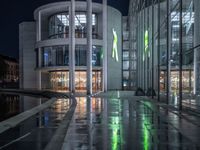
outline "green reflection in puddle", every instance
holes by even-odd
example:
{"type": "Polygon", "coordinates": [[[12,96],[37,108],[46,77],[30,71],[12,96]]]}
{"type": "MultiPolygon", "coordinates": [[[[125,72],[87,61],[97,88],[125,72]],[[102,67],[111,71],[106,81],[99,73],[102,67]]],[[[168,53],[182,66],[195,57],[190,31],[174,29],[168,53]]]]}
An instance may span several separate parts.
{"type": "Polygon", "coordinates": [[[112,150],[117,150],[118,149],[118,145],[120,138],[119,140],[118,131],[120,129],[115,128],[117,129],[113,129],[112,138],[112,150]]]}
{"type": "Polygon", "coordinates": [[[146,150],[150,149],[149,148],[149,135],[150,137],[149,132],[146,125],[150,122],[149,121],[143,114],[143,147],[144,145],[143,149],[146,150]]]}
{"type": "Polygon", "coordinates": [[[110,119],[110,124],[109,124],[111,131],[112,129],[111,136],[111,149],[113,150],[117,150],[121,149],[121,145],[123,140],[122,133],[123,130],[122,129],[121,110],[122,112],[121,107],[121,101],[118,99],[112,99],[111,104],[114,104],[116,106],[115,115],[116,116],[111,116],[110,119]]]}
{"type": "Polygon", "coordinates": [[[120,130],[120,122],[119,124],[120,118],[117,116],[111,118],[111,122],[110,126],[112,131],[111,136],[111,142],[112,150],[118,150],[119,148],[120,138],[119,134],[120,130]]]}

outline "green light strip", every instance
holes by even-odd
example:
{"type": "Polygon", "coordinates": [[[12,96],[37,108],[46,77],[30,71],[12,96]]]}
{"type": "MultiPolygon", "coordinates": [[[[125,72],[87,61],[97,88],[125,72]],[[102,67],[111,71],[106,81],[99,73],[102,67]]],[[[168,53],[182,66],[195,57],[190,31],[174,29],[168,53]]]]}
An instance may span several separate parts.
{"type": "Polygon", "coordinates": [[[117,49],[118,41],[118,37],[116,32],[113,27],[113,38],[114,36],[113,43],[112,55],[112,59],[113,58],[118,62],[119,61],[118,52],[118,47],[117,49]]]}

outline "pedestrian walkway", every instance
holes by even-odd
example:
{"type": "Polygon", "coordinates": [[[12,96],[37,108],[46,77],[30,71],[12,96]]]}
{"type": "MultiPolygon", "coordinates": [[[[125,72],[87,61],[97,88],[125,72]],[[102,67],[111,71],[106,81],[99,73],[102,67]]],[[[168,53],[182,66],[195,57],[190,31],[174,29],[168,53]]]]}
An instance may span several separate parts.
{"type": "Polygon", "coordinates": [[[107,93],[103,93],[93,98],[77,98],[77,107],[64,141],[62,150],[74,149],[111,150],[132,150],[130,149],[137,150],[175,150],[184,149],[195,150],[199,149],[200,133],[200,128],[180,115],[178,112],[165,105],[156,102],[144,97],[137,97],[133,96],[133,93],[125,94],[125,92],[114,91],[107,93]]]}
{"type": "MultiPolygon", "coordinates": [[[[29,150],[49,150],[54,149],[71,150],[75,149],[80,150],[88,149],[93,150],[181,150],[200,150],[200,121],[198,113],[193,113],[184,108],[182,112],[171,106],[146,97],[140,97],[134,96],[134,92],[130,91],[110,91],[106,93],[102,93],[92,96],[88,96],[81,94],[75,94],[75,99],[68,99],[70,94],[42,91],[25,91],[25,93],[37,94],[50,97],[57,97],[56,101],[52,106],[31,118],[21,123],[16,127],[0,135],[0,149],[23,149],[29,147],[29,150]],[[73,105],[76,112],[72,111],[71,102],[75,102],[77,106],[73,105]],[[20,129],[20,133],[18,133],[18,129],[20,129]]],[[[23,94],[23,90],[17,91],[23,94]]],[[[13,90],[11,92],[18,92],[14,90],[13,90]]]]}

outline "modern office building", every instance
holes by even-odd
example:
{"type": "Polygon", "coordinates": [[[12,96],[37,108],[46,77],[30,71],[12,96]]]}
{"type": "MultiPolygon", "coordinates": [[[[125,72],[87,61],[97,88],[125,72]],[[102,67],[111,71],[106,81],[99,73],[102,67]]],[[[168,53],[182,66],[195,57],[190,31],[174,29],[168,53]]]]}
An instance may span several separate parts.
{"type": "Polygon", "coordinates": [[[199,56],[200,32],[199,28],[200,16],[200,0],[151,0],[147,1],[143,0],[130,0],[129,19],[129,27],[130,53],[133,53],[137,61],[132,65],[137,65],[137,70],[134,75],[136,78],[136,86],[145,89],[152,88],[156,90],[158,96],[158,100],[163,100],[167,103],[172,104],[181,108],[183,103],[189,99],[198,99],[198,95],[200,91],[200,75],[199,56]]]}
{"type": "Polygon", "coordinates": [[[31,22],[24,22],[19,25],[20,55],[20,88],[30,88],[45,89],[69,91],[73,92],[78,91],[87,91],[89,94],[92,91],[104,91],[116,89],[122,89],[122,61],[121,57],[122,49],[122,16],[121,12],[114,8],[107,5],[106,0],[103,1],[104,4],[81,1],[66,1],[53,3],[42,6],[36,9],[34,13],[34,17],[35,21],[31,22]]]}

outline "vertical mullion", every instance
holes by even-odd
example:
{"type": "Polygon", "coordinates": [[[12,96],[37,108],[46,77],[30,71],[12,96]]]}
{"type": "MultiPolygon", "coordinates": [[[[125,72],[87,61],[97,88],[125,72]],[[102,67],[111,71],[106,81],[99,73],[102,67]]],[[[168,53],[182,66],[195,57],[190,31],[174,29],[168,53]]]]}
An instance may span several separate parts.
{"type": "MultiPolygon", "coordinates": [[[[154,88],[154,50],[153,52],[154,46],[154,0],[152,0],[152,38],[151,36],[152,40],[151,38],[152,42],[152,91],[154,88]]],[[[153,93],[152,94],[152,98],[154,98],[153,93]]]]}
{"type": "Polygon", "coordinates": [[[158,50],[157,48],[158,54],[157,53],[158,57],[157,55],[158,61],[158,101],[160,101],[160,0],[158,0],[158,48],[157,46],[158,50]]]}
{"type": "Polygon", "coordinates": [[[103,91],[106,92],[107,92],[108,88],[107,83],[108,82],[107,79],[108,73],[107,75],[108,70],[107,65],[108,67],[107,53],[108,55],[107,44],[108,44],[107,41],[107,28],[108,30],[107,23],[107,6],[108,8],[107,4],[107,0],[102,0],[103,2],[103,13],[102,11],[103,15],[102,13],[103,17],[103,21],[102,23],[103,27],[102,25],[103,29],[103,51],[104,49],[103,54],[104,58],[103,65],[103,91]]]}
{"type": "Polygon", "coordinates": [[[179,42],[180,46],[179,44],[180,48],[179,55],[179,109],[182,110],[182,66],[183,62],[182,53],[182,32],[183,28],[182,23],[182,8],[183,10],[182,5],[182,0],[180,0],[180,21],[179,19],[180,23],[180,33],[179,37],[180,36],[179,42]]]}
{"type": "MultiPolygon", "coordinates": [[[[146,62],[147,68],[146,66],[147,70],[147,77],[146,75],[147,82],[146,86],[147,85],[146,87],[148,91],[148,89],[150,84],[150,67],[149,62],[150,64],[149,50],[149,46],[150,48],[149,43],[149,28],[150,30],[149,25],[149,7],[145,8],[147,9],[147,14],[146,12],[147,16],[146,14],[147,19],[146,17],[147,21],[147,28],[145,31],[146,33],[146,30],[147,30],[148,34],[148,44],[147,55],[146,53],[147,57],[147,64],[146,62]]],[[[145,46],[146,48],[146,45],[145,46]]]]}
{"type": "Polygon", "coordinates": [[[167,83],[166,81],[167,85],[166,87],[167,89],[167,104],[169,104],[169,94],[170,96],[169,92],[170,94],[169,88],[169,86],[170,82],[169,84],[170,73],[170,69],[169,71],[170,65],[169,67],[170,63],[170,59],[169,61],[170,58],[169,53],[170,55],[169,50],[169,15],[170,15],[169,11],[170,13],[169,8],[169,0],[167,0],[167,43],[166,41],[167,47],[167,60],[166,58],[167,66],[167,83]]]}
{"type": "Polygon", "coordinates": [[[146,88],[146,69],[145,71],[146,67],[146,64],[145,66],[146,61],[145,57],[146,59],[144,48],[145,50],[145,42],[144,38],[145,32],[145,16],[146,18],[145,14],[146,16],[145,2],[144,0],[143,7],[144,5],[144,9],[143,14],[144,12],[143,17],[143,32],[142,37],[143,41],[142,39],[143,43],[143,48],[142,46],[143,50],[143,55],[144,59],[143,64],[143,72],[144,70],[143,75],[144,75],[143,90],[147,89],[146,88]]]}

